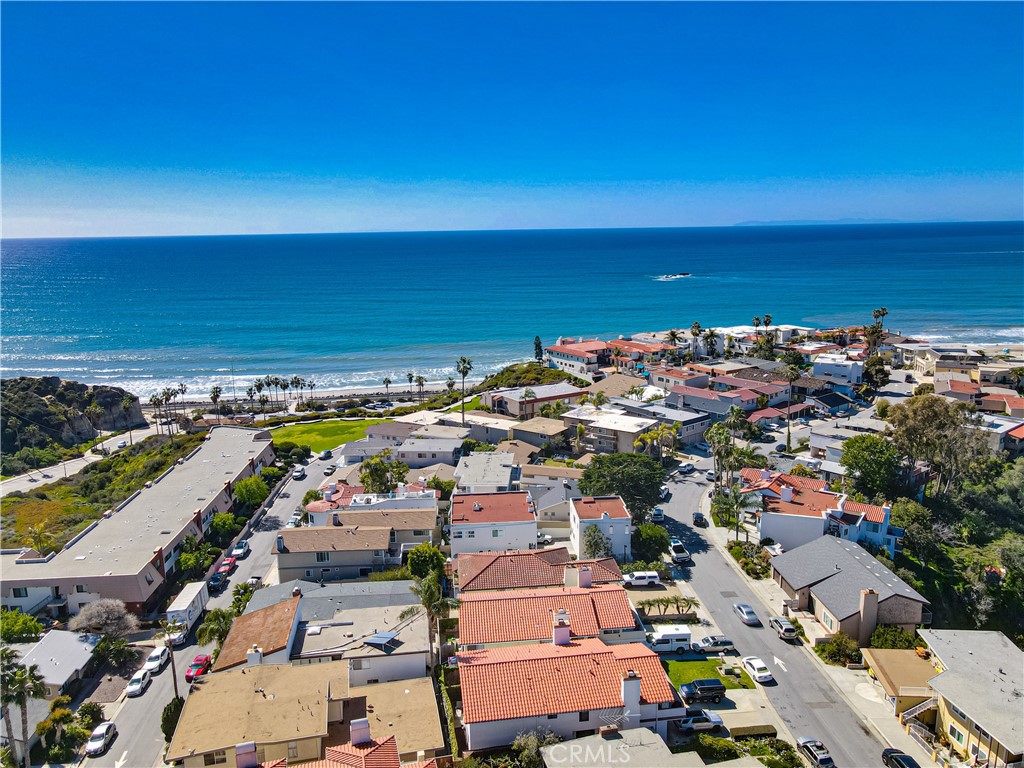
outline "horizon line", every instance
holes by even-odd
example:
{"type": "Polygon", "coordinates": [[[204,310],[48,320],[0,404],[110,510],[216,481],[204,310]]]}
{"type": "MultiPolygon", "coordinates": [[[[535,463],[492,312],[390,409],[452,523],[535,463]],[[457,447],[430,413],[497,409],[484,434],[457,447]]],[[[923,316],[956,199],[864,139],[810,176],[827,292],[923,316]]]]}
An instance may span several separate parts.
{"type": "Polygon", "coordinates": [[[89,240],[136,239],[277,237],[381,234],[444,234],[540,232],[627,231],[674,230],[687,229],[745,229],[799,227],[884,226],[905,226],[927,224],[1024,224],[1024,219],[958,219],[884,220],[852,217],[848,218],[816,220],[787,220],[745,221],[719,225],[659,226],[633,227],[614,226],[574,227],[541,227],[461,229],[446,230],[442,229],[351,230],[308,232],[246,233],[202,233],[180,234],[54,236],[42,235],[23,237],[0,237],[0,242],[34,240],[89,240]]]}

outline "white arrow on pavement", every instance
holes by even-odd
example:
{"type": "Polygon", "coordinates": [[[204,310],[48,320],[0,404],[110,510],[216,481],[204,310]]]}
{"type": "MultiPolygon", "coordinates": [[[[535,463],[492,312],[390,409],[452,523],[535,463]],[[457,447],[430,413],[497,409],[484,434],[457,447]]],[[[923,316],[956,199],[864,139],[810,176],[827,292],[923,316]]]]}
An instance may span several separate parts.
{"type": "Polygon", "coordinates": [[[778,657],[773,655],[773,663],[778,667],[784,672],[787,672],[785,665],[778,657]]]}
{"type": "Polygon", "coordinates": [[[121,768],[127,762],[128,754],[127,750],[124,751],[119,759],[115,761],[115,768],[121,768]]]}

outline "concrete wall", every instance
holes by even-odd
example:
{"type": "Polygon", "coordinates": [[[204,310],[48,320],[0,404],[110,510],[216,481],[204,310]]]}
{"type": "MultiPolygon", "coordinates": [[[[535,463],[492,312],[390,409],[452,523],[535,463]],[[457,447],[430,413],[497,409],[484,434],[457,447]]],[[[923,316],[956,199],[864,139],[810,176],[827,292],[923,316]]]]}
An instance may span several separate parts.
{"type": "MultiPolygon", "coordinates": [[[[297,756],[289,760],[289,763],[306,762],[318,759],[322,753],[321,738],[316,738],[300,740],[296,742],[297,756]]],[[[288,748],[289,742],[266,744],[257,743],[257,756],[260,762],[272,762],[289,757],[288,748]]],[[[184,768],[205,768],[205,754],[197,754],[185,758],[182,763],[184,768]]],[[[234,746],[225,749],[226,762],[216,764],[228,768],[237,768],[234,746]]]]}
{"type": "Polygon", "coordinates": [[[452,525],[450,542],[453,557],[465,553],[486,552],[493,551],[498,552],[510,549],[529,549],[536,548],[537,540],[537,524],[535,519],[529,521],[480,524],[476,525],[464,524],[452,525]],[[463,535],[457,538],[456,533],[463,535]]]}
{"type": "Polygon", "coordinates": [[[278,570],[281,582],[304,578],[332,580],[348,578],[356,578],[373,569],[384,567],[385,563],[382,557],[376,556],[370,551],[345,552],[341,551],[331,551],[329,562],[317,563],[315,552],[290,553],[276,553],[278,570]],[[323,573],[324,568],[327,572],[323,573]]]}
{"type": "Polygon", "coordinates": [[[786,551],[790,551],[802,545],[820,538],[824,533],[824,522],[821,518],[765,512],[759,518],[759,533],[761,538],[770,538],[783,546],[786,551]]]}
{"type": "Polygon", "coordinates": [[[575,512],[570,511],[570,549],[579,557],[583,557],[581,550],[583,533],[584,529],[590,525],[597,525],[611,542],[612,554],[616,559],[627,562],[632,559],[631,550],[631,531],[632,521],[627,518],[617,518],[586,520],[581,520],[575,512]]]}

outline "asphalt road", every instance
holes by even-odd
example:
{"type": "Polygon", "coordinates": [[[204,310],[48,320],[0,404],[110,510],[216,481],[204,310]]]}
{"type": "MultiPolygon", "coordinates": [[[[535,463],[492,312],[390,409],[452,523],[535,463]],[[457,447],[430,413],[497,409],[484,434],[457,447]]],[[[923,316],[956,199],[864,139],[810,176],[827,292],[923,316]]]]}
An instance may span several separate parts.
{"type": "Polygon", "coordinates": [[[784,642],[766,627],[750,627],[743,624],[733,610],[734,602],[752,605],[763,623],[782,606],[774,606],[771,612],[761,603],[721,552],[707,541],[702,531],[689,524],[703,494],[709,486],[702,473],[711,466],[711,459],[701,459],[692,475],[670,479],[671,498],[661,506],[666,514],[668,531],[681,539],[693,555],[693,565],[673,568],[675,575],[689,581],[705,609],[712,615],[721,632],[733,640],[738,652],[736,658],[749,655],[758,656],[765,661],[777,682],[761,688],[794,737],[809,736],[820,739],[830,750],[838,768],[855,768],[878,765],[883,747],[808,655],[807,649],[784,642]]]}

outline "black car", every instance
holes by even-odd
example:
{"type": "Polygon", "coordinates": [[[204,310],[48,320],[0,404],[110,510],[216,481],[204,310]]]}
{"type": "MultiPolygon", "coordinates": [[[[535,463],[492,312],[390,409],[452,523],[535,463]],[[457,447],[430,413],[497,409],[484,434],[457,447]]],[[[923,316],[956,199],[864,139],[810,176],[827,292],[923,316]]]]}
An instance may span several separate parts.
{"type": "Polygon", "coordinates": [[[679,694],[686,704],[701,702],[709,702],[718,703],[725,696],[726,688],[720,679],[698,679],[686,684],[679,685],[679,694]]]}
{"type": "Polygon", "coordinates": [[[708,524],[706,518],[702,512],[697,511],[693,513],[692,524],[697,527],[706,527],[708,524]]]}
{"type": "Polygon", "coordinates": [[[226,586],[228,580],[226,574],[220,573],[215,573],[210,579],[208,584],[210,592],[221,592],[226,586]]]}
{"type": "Polygon", "coordinates": [[[882,753],[882,763],[889,768],[920,768],[919,763],[912,757],[896,749],[885,749],[882,753]]]}

